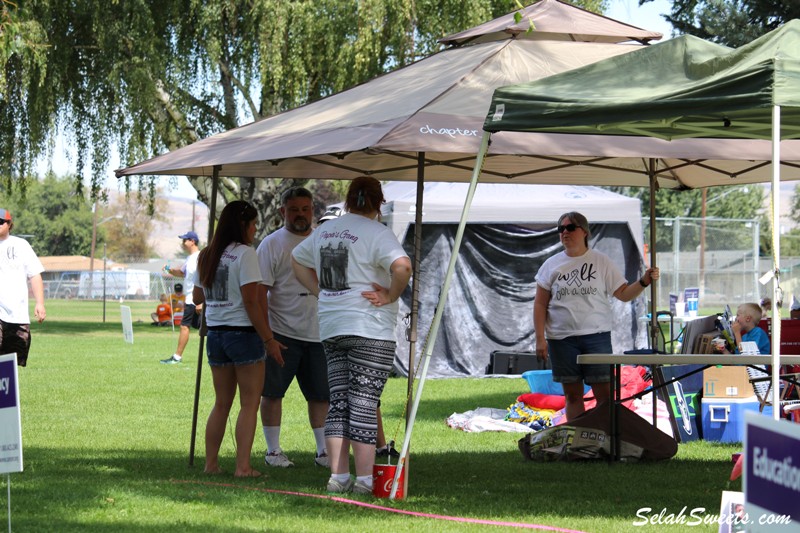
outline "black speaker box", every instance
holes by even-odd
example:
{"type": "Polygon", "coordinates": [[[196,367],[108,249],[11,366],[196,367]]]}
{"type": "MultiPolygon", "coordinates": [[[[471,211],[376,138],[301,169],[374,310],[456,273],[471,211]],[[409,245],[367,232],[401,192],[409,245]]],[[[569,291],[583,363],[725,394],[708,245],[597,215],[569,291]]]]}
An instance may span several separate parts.
{"type": "Polygon", "coordinates": [[[542,370],[550,368],[549,359],[545,361],[539,360],[534,352],[494,351],[490,353],[490,359],[486,371],[487,374],[519,374],[531,370],[542,370]]]}

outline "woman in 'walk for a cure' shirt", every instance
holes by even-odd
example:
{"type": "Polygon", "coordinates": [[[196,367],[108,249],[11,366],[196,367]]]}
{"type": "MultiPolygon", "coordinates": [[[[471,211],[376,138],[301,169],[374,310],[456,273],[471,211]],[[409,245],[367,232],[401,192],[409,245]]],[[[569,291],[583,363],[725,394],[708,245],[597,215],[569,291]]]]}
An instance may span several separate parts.
{"type": "Polygon", "coordinates": [[[569,212],[559,218],[557,229],[564,250],[546,260],[536,275],[537,287],[534,303],[534,323],[537,355],[541,360],[550,356],[554,381],[561,383],[565,394],[567,419],[571,420],[584,412],[584,382],[591,386],[595,398],[598,403],[608,400],[610,396],[610,377],[607,365],[577,365],[577,355],[589,353],[612,353],[611,337],[612,317],[611,296],[625,302],[635,299],[659,276],[658,268],[649,268],[638,281],[628,284],[619,270],[607,256],[588,248],[590,233],[587,218],[576,212],[569,212]]]}

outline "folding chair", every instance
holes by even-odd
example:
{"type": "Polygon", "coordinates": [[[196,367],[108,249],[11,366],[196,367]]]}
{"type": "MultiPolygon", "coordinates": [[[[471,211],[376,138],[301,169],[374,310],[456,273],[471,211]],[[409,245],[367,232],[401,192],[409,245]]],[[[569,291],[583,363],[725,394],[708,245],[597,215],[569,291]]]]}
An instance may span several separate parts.
{"type": "MultiPolygon", "coordinates": [[[[759,412],[763,412],[764,407],[773,405],[771,392],[772,378],[765,367],[761,366],[755,368],[748,366],[746,367],[750,382],[752,385],[756,396],[759,402],[759,412]]],[[[791,387],[785,386],[781,392],[779,409],[782,414],[784,406],[800,404],[800,400],[790,400],[786,399],[786,395],[791,387]]],[[[787,378],[797,380],[800,374],[781,374],[780,379],[787,378]]]]}

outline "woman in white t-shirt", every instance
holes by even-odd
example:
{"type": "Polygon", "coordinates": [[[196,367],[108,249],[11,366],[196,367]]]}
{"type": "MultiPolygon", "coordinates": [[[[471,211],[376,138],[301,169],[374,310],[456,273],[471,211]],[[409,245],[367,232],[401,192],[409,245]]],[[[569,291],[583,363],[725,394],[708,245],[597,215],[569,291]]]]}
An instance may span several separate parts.
{"type": "Polygon", "coordinates": [[[592,387],[593,394],[598,403],[609,400],[610,395],[610,377],[607,365],[577,365],[577,355],[589,353],[612,353],[611,337],[612,317],[611,296],[625,302],[635,299],[659,276],[658,268],[649,268],[637,282],[628,284],[620,271],[607,256],[589,248],[590,230],[588,220],[581,213],[569,212],[559,217],[557,229],[564,250],[546,260],[536,275],[537,287],[534,303],[534,324],[537,356],[541,359],[550,357],[554,381],[561,383],[565,394],[567,419],[571,420],[584,412],[584,382],[592,387]]]}
{"type": "Polygon", "coordinates": [[[351,183],[345,201],[346,214],[319,227],[293,250],[293,268],[298,279],[310,292],[319,298],[318,309],[320,335],[326,354],[330,392],[330,405],[325,426],[326,443],[332,475],[327,486],[329,492],[371,493],[377,429],[376,408],[393,362],[396,345],[394,332],[397,318],[398,299],[407,285],[411,274],[411,262],[391,230],[379,222],[380,208],[384,200],[380,182],[370,177],[358,177],[351,183]],[[355,457],[356,480],[352,480],[349,473],[349,453],[351,446],[355,457]]]}
{"type": "Polygon", "coordinates": [[[205,304],[205,317],[208,328],[207,355],[212,374],[215,393],[215,402],[206,425],[206,473],[215,474],[222,472],[219,463],[219,451],[225,432],[226,423],[238,388],[240,396],[240,410],[235,429],[236,449],[235,477],[257,477],[262,474],[249,465],[264,377],[265,345],[274,340],[266,319],[266,296],[256,252],[252,245],[256,229],[255,224],[257,213],[254,207],[243,201],[233,201],[224,207],[212,241],[200,254],[194,280],[193,296],[195,304],[205,304]]]}

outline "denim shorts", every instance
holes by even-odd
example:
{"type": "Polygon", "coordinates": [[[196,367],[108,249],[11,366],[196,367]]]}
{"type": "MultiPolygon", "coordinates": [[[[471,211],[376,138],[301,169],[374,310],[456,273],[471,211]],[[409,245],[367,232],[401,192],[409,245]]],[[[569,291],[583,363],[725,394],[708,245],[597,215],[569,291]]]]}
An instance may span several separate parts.
{"type": "Polygon", "coordinates": [[[244,365],[253,364],[265,360],[266,356],[265,346],[257,332],[250,331],[209,330],[207,338],[207,354],[209,366],[217,366],[244,365]]]}
{"type": "Polygon", "coordinates": [[[328,381],[327,362],[325,353],[322,343],[298,340],[273,332],[275,339],[288,348],[282,351],[284,362],[283,368],[273,359],[268,357],[265,367],[265,378],[262,396],[270,398],[283,398],[295,376],[306,401],[329,401],[330,395],[328,381]]]}
{"type": "Polygon", "coordinates": [[[612,353],[611,337],[610,332],[602,332],[593,334],[574,336],[556,340],[548,339],[548,350],[552,368],[553,381],[561,383],[576,383],[582,381],[587,384],[610,382],[609,364],[577,364],[577,356],[581,354],[598,353],[612,353]]]}

